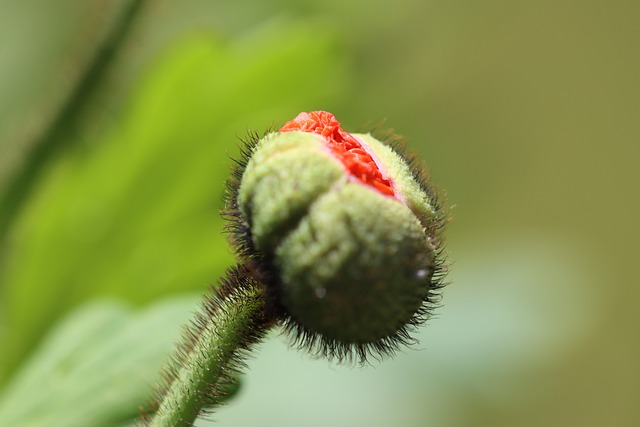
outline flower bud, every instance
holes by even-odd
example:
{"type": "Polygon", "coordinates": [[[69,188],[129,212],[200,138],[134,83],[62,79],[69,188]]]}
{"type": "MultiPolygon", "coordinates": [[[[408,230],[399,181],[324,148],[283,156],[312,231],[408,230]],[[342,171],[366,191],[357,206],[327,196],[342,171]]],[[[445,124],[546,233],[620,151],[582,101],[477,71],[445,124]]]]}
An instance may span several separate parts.
{"type": "Polygon", "coordinates": [[[328,112],[302,113],[276,132],[267,135],[250,148],[250,155],[233,196],[242,235],[238,240],[246,242],[243,252],[253,255],[267,280],[268,293],[284,319],[286,327],[296,333],[299,341],[312,343],[320,353],[343,357],[355,348],[363,359],[366,348],[383,353],[395,350],[397,343],[409,341],[407,327],[424,321],[441,276],[439,231],[443,222],[442,214],[430,188],[419,179],[406,160],[393,149],[368,134],[350,134],[342,130],[338,121],[328,112]]]}

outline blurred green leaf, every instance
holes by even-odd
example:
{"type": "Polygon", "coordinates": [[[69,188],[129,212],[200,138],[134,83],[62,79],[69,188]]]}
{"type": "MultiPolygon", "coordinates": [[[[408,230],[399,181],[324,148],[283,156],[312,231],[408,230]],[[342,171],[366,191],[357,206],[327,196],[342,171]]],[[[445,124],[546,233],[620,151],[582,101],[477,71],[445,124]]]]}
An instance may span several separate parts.
{"type": "Polygon", "coordinates": [[[293,117],[301,110],[332,107],[328,104],[339,92],[346,75],[343,57],[328,33],[310,25],[293,27],[278,22],[232,44],[215,41],[209,36],[193,37],[178,44],[160,60],[140,82],[130,105],[117,126],[109,135],[99,137],[91,152],[69,151],[45,177],[15,227],[2,275],[1,339],[12,344],[0,353],[0,379],[13,369],[35,344],[52,321],[79,302],[101,295],[118,296],[134,303],[143,303],[171,292],[202,288],[207,282],[213,282],[233,258],[222,234],[223,223],[218,214],[224,189],[223,183],[228,175],[239,137],[250,124],[260,129],[293,117]]]}
{"type": "Polygon", "coordinates": [[[158,375],[179,334],[179,326],[187,320],[197,304],[198,298],[193,296],[182,296],[165,300],[141,311],[133,311],[121,302],[105,300],[90,302],[72,313],[56,326],[8,385],[0,399],[0,425],[18,427],[57,427],[116,426],[136,417],[140,406],[144,405],[151,394],[152,388],[159,379],[158,375]]]}

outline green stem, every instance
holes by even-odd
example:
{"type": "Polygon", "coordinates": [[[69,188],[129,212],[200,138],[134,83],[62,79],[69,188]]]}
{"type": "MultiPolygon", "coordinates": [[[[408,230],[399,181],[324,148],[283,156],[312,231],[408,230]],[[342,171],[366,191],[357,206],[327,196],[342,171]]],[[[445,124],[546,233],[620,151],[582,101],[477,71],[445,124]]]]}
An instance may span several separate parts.
{"type": "Polygon", "coordinates": [[[30,151],[23,167],[10,178],[6,185],[4,193],[0,195],[0,243],[5,236],[44,168],[73,138],[69,138],[69,131],[79,124],[80,114],[92,100],[100,85],[104,80],[108,70],[131,31],[138,16],[146,0],[130,0],[127,4],[102,45],[97,48],[94,56],[47,129],[32,142],[30,151]]]}
{"type": "Polygon", "coordinates": [[[188,329],[182,347],[177,350],[175,364],[168,372],[168,384],[161,392],[157,411],[152,419],[144,421],[146,426],[153,427],[191,426],[197,417],[205,407],[209,410],[221,404],[225,396],[225,390],[237,375],[242,365],[242,359],[252,346],[262,340],[273,323],[265,314],[264,294],[259,283],[249,277],[246,270],[237,268],[231,270],[222,284],[204,303],[204,312],[198,315],[192,327],[188,329]]]}

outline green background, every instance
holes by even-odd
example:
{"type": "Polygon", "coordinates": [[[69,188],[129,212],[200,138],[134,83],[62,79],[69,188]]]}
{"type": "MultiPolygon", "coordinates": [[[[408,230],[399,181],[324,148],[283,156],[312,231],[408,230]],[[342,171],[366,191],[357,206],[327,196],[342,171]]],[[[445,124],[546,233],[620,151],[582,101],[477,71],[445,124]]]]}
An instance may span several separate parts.
{"type": "Polygon", "coordinates": [[[277,127],[301,111],[323,109],[333,112],[348,130],[357,131],[391,126],[425,162],[453,209],[447,244],[452,267],[438,317],[419,331],[420,346],[364,369],[331,365],[288,348],[285,339],[275,334],[255,353],[236,399],[200,425],[321,426],[636,426],[640,421],[637,259],[640,236],[638,195],[640,146],[640,7],[633,1],[363,1],[145,1],[113,55],[76,99],[82,80],[134,1],[0,0],[0,424],[16,426],[125,426],[135,416],[180,329],[209,283],[214,283],[233,259],[218,214],[229,169],[246,131],[277,127]],[[6,198],[20,175],[31,184],[17,187],[18,199],[6,198]]]}

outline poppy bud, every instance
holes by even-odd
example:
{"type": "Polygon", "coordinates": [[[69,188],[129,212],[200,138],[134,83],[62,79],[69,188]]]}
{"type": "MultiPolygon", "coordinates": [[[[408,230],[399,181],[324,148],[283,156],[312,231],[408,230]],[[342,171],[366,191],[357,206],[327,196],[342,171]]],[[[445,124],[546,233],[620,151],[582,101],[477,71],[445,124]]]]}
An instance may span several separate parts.
{"type": "Polygon", "coordinates": [[[267,293],[288,330],[292,331],[300,344],[308,344],[317,352],[340,358],[349,357],[354,349],[363,360],[371,348],[382,354],[394,351],[399,343],[409,343],[408,328],[425,321],[442,277],[440,231],[444,221],[442,212],[431,189],[403,156],[390,146],[367,134],[348,134],[332,114],[322,111],[301,114],[276,132],[267,135],[249,147],[247,160],[238,174],[239,180],[232,193],[231,205],[236,209],[235,241],[241,243],[240,251],[255,264],[254,270],[265,279],[267,293]]]}

